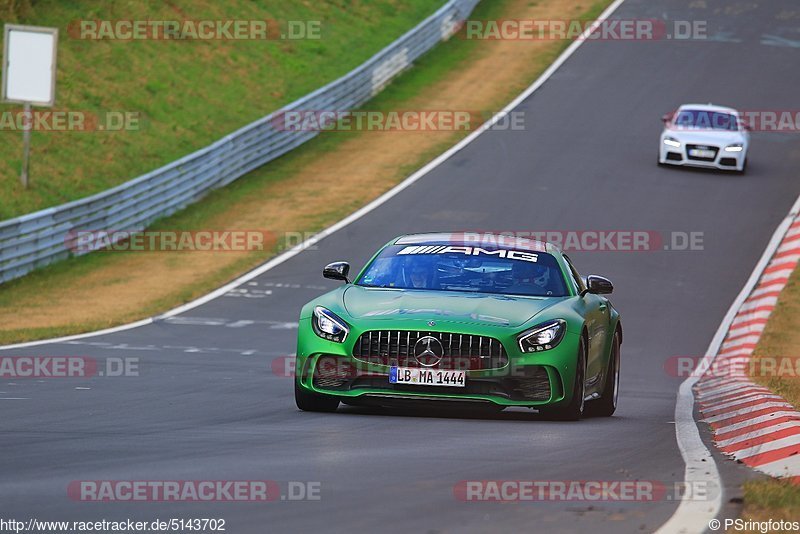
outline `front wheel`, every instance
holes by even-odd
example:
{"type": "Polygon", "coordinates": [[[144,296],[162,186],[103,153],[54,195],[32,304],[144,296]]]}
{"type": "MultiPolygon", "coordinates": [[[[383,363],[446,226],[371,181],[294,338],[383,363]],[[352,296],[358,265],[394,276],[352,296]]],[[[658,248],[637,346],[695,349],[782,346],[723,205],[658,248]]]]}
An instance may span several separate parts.
{"type": "Polygon", "coordinates": [[[573,395],[568,405],[559,408],[549,409],[545,409],[543,412],[546,417],[550,419],[564,421],[576,421],[580,419],[584,413],[585,401],[585,376],[587,356],[586,353],[586,343],[582,334],[579,344],[575,374],[575,380],[573,386],[573,395]]]}
{"type": "Polygon", "coordinates": [[[300,410],[316,412],[333,412],[337,410],[340,401],[335,397],[325,395],[321,395],[306,391],[301,388],[295,380],[294,390],[296,405],[300,410]]]}
{"type": "Polygon", "coordinates": [[[602,417],[609,417],[615,412],[618,402],[620,363],[620,344],[619,333],[615,332],[612,344],[612,350],[609,360],[605,384],[600,399],[592,401],[587,404],[587,415],[602,417]]]}

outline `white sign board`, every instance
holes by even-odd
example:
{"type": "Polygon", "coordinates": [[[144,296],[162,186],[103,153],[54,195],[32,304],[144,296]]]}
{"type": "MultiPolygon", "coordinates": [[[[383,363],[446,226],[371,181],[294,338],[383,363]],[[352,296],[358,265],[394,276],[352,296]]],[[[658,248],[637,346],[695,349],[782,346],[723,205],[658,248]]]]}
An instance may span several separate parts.
{"type": "Polygon", "coordinates": [[[56,55],[58,35],[58,29],[41,27],[6,24],[4,28],[4,45],[2,79],[2,98],[4,102],[25,103],[42,106],[52,106],[55,99],[56,55]]]}

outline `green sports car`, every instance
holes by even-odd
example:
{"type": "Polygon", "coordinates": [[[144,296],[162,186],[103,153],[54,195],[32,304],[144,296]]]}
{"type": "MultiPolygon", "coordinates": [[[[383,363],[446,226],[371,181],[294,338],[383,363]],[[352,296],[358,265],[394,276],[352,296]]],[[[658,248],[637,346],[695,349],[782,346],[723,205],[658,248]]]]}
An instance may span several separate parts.
{"type": "Polygon", "coordinates": [[[464,404],[501,410],[512,405],[533,408],[552,418],[575,421],[585,414],[611,416],[617,406],[622,332],[619,313],[605,296],[614,290],[610,280],[592,274],[583,280],[567,256],[552,244],[494,234],[430,233],[402,236],[389,242],[377,252],[353,281],[349,281],[349,263],[333,262],[324,268],[323,277],[345,281],[342,286],[309,302],[301,311],[296,358],[295,399],[300,410],[331,412],[342,402],[349,405],[464,404]]]}

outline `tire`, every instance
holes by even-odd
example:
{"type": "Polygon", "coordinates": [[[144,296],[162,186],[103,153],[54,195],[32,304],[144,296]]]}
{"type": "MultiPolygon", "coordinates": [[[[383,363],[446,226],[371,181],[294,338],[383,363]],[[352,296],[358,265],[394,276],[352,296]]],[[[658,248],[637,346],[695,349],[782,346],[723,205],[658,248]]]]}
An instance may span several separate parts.
{"type": "Polygon", "coordinates": [[[585,405],[585,382],[587,359],[585,337],[582,335],[580,338],[576,368],[575,379],[573,386],[573,396],[569,403],[563,407],[544,410],[544,414],[548,419],[562,421],[577,421],[583,416],[585,405]]]}
{"type": "Polygon", "coordinates": [[[315,412],[334,412],[338,409],[339,402],[338,398],[325,395],[321,395],[305,391],[298,384],[295,380],[294,389],[296,406],[301,410],[315,412]]]}
{"type": "Polygon", "coordinates": [[[613,415],[616,409],[618,401],[620,365],[620,346],[619,333],[615,332],[612,344],[611,354],[609,360],[609,366],[603,390],[599,399],[588,402],[586,408],[587,415],[599,417],[609,417],[613,415]]]}

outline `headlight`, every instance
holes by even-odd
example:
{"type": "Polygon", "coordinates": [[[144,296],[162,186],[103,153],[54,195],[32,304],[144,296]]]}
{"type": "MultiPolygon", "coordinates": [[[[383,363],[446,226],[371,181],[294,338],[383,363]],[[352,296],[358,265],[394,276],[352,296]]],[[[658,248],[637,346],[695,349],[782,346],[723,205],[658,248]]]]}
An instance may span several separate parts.
{"type": "Polygon", "coordinates": [[[738,144],[734,144],[726,146],[724,150],[727,152],[741,152],[743,149],[743,144],[737,143],[738,144]]]}
{"type": "Polygon", "coordinates": [[[681,144],[678,140],[671,137],[665,137],[663,141],[663,143],[669,146],[675,147],[679,147],[682,145],[681,144]]]}
{"type": "Polygon", "coordinates": [[[558,319],[538,325],[532,329],[525,332],[518,337],[518,344],[521,351],[526,353],[548,350],[558,345],[562,339],[566,328],[566,324],[564,320],[558,319]]]}
{"type": "Polygon", "coordinates": [[[324,307],[319,306],[315,307],[312,319],[312,326],[314,331],[318,336],[327,340],[342,343],[346,338],[349,332],[349,328],[343,320],[324,307]]]}

